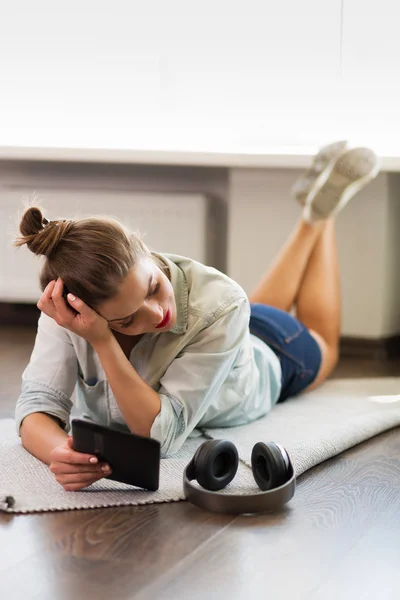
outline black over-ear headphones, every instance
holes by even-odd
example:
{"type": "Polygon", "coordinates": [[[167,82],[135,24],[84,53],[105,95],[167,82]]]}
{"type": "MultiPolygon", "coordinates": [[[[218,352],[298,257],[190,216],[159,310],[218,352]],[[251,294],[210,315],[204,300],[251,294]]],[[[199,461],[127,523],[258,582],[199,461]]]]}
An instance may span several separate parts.
{"type": "Polygon", "coordinates": [[[219,513],[242,514],[258,513],[280,508],[293,497],[295,490],[295,473],[288,453],[281,445],[272,442],[266,443],[258,442],[253,448],[251,458],[253,476],[261,491],[249,495],[221,494],[215,493],[229,484],[234,478],[238,468],[239,460],[237,448],[232,442],[225,440],[210,440],[202,444],[197,450],[184,472],[183,480],[185,497],[188,501],[202,508],[219,513]],[[197,480],[201,488],[192,484],[191,480],[197,480]]]}

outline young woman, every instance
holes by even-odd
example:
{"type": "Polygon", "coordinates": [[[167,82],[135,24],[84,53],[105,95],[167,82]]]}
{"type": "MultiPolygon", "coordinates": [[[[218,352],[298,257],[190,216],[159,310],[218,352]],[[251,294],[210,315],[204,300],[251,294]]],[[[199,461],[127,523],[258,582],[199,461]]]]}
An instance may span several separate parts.
{"type": "Polygon", "coordinates": [[[37,305],[41,311],[32,357],[22,376],[22,390],[16,406],[16,423],[24,448],[46,463],[65,490],[78,490],[111,473],[108,465],[98,463],[98,458],[73,451],[68,433],[72,394],[76,385],[78,410],[99,423],[159,440],[163,456],[177,451],[195,427],[232,426],[246,423],[266,415],[276,403],[322,383],[337,363],[340,322],[339,278],[333,218],[353,195],[378,173],[375,153],[365,148],[349,149],[344,141],[322,148],[309,171],[295,185],[294,194],[304,208],[300,222],[272,266],[249,299],[240,286],[224,274],[185,257],[150,252],[140,239],[115,219],[101,217],[77,220],[47,221],[37,207],[28,208],[22,217],[17,247],[25,243],[33,253],[47,257],[39,279],[43,293],[37,305]],[[297,318],[288,313],[295,304],[297,318]]]}

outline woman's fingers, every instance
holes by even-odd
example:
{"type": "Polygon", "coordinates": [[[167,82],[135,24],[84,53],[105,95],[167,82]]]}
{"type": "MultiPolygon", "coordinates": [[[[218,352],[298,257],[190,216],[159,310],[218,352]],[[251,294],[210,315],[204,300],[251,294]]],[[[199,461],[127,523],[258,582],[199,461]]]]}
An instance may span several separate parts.
{"type": "Polygon", "coordinates": [[[59,446],[52,450],[51,455],[51,461],[55,463],[65,463],[77,465],[98,464],[98,459],[96,456],[75,451],[69,447],[65,447],[65,446],[59,446]]]}
{"type": "Polygon", "coordinates": [[[109,326],[105,318],[100,315],[82,300],[69,293],[66,299],[63,295],[65,288],[62,278],[58,278],[57,281],[51,281],[46,288],[41,297],[37,305],[40,310],[54,319],[57,324],[78,335],[93,345],[97,341],[108,340],[111,334],[109,326]]]}
{"type": "Polygon", "coordinates": [[[56,313],[56,309],[54,303],[52,299],[52,295],[56,282],[53,280],[48,284],[42,294],[37,306],[40,310],[49,316],[55,319],[56,313]]]}
{"type": "Polygon", "coordinates": [[[98,464],[95,471],[93,466],[91,471],[85,466],[78,467],[73,465],[57,463],[50,465],[50,470],[54,475],[58,483],[67,491],[77,491],[84,488],[101,479],[110,475],[112,470],[108,467],[104,472],[98,464]]]}
{"type": "Polygon", "coordinates": [[[74,317],[74,313],[69,309],[65,300],[63,296],[64,285],[62,279],[58,278],[54,286],[51,296],[58,315],[58,320],[64,323],[71,321],[74,317]]]}
{"type": "Polygon", "coordinates": [[[78,491],[89,486],[102,478],[101,476],[93,477],[87,477],[89,478],[79,480],[75,479],[66,479],[64,475],[64,479],[61,479],[61,476],[56,477],[57,482],[67,491],[78,491]]]}
{"type": "Polygon", "coordinates": [[[71,323],[75,317],[75,313],[69,309],[63,295],[64,284],[61,278],[56,279],[58,280],[52,280],[46,287],[37,305],[38,308],[43,312],[54,319],[59,325],[66,325],[71,323]]]}
{"type": "Polygon", "coordinates": [[[73,474],[61,474],[56,476],[57,481],[62,485],[77,484],[83,484],[81,483],[87,484],[87,482],[101,479],[105,476],[104,474],[82,473],[77,473],[73,474]]]}
{"type": "Polygon", "coordinates": [[[71,491],[71,492],[75,491],[79,491],[89,486],[97,481],[98,481],[98,479],[94,479],[86,482],[80,483],[74,483],[64,484],[63,487],[66,491],[71,491]]]}
{"type": "Polygon", "coordinates": [[[50,470],[54,475],[58,483],[63,486],[66,491],[76,491],[88,486],[102,478],[111,475],[112,471],[109,465],[105,462],[99,463],[98,457],[74,451],[72,447],[73,439],[70,435],[64,443],[52,450],[50,454],[51,461],[50,466],[50,470]]]}
{"type": "Polygon", "coordinates": [[[109,475],[111,472],[110,466],[104,463],[97,465],[74,465],[72,464],[55,462],[50,464],[50,471],[55,474],[66,474],[89,473],[94,476],[99,475],[109,475]]]}
{"type": "Polygon", "coordinates": [[[51,301],[52,295],[56,282],[56,280],[51,280],[53,281],[50,281],[43,292],[42,297],[45,301],[51,301]]]}

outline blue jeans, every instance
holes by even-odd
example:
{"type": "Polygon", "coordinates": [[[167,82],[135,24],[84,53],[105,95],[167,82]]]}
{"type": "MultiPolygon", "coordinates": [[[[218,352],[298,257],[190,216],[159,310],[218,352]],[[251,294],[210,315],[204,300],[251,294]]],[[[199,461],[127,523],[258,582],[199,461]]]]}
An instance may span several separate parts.
{"type": "Polygon", "coordinates": [[[280,360],[282,372],[282,386],[279,403],[290,397],[298,394],[312,383],[316,378],[321,365],[322,355],[319,345],[303,324],[290,314],[272,306],[251,303],[250,332],[262,340],[273,350],[280,360]]]}

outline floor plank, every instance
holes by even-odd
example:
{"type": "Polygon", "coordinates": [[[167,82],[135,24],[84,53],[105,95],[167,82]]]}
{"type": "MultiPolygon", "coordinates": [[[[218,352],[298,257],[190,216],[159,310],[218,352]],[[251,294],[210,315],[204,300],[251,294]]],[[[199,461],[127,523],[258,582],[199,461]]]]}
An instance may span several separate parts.
{"type": "Polygon", "coordinates": [[[391,591],[400,584],[400,575],[395,563],[400,558],[399,537],[400,486],[394,489],[387,486],[352,484],[330,481],[328,476],[321,474],[301,483],[289,511],[281,515],[250,517],[239,517],[228,527],[170,571],[159,578],[138,597],[144,600],[154,598],[163,599],[189,595],[191,599],[209,598],[234,600],[246,597],[263,597],[264,593],[283,600],[319,597],[329,589],[328,581],[334,580],[336,599],[354,598],[354,590],[350,590],[348,583],[354,565],[360,574],[360,558],[365,570],[358,580],[358,590],[363,598],[391,598],[396,596],[376,595],[376,579],[387,577],[387,563],[393,567],[388,587],[391,591]],[[369,552],[363,551],[360,556],[354,548],[362,548],[364,543],[369,543],[369,552]],[[377,548],[371,548],[374,539],[381,541],[377,548]],[[344,579],[333,573],[346,574],[344,579]],[[386,535],[394,530],[397,534],[386,535]]]}
{"type": "MultiPolygon", "coordinates": [[[[13,599],[68,600],[84,597],[89,599],[172,598],[246,598],[252,595],[318,600],[366,598],[397,599],[399,594],[400,520],[400,427],[368,441],[316,467],[299,478],[296,496],[282,513],[252,517],[235,517],[207,513],[184,502],[140,507],[115,508],[20,516],[0,515],[0,572],[2,596],[13,599]]],[[[29,359],[35,334],[34,328],[0,328],[0,418],[11,417],[20,388],[20,377],[29,359]]],[[[366,360],[345,359],[340,362],[333,377],[393,376],[399,374],[400,361],[381,362],[366,360]]]]}
{"type": "Polygon", "coordinates": [[[26,579],[35,580],[35,592],[40,600],[53,600],[58,597],[75,598],[87,597],[92,598],[111,598],[116,580],[121,591],[117,598],[130,596],[131,588],[136,592],[149,585],[162,573],[168,570],[224,529],[235,518],[228,515],[218,515],[197,510],[186,502],[161,505],[157,504],[143,507],[132,507],[78,511],[26,516],[20,521],[20,517],[0,517],[2,545],[15,550],[3,556],[0,565],[1,589],[5,597],[12,597],[13,592],[19,598],[26,597],[26,579]],[[62,592],[62,596],[53,595],[55,589],[62,592]],[[17,550],[21,545],[25,549],[21,554],[17,550]],[[26,576],[21,580],[22,571],[26,576]]]}

